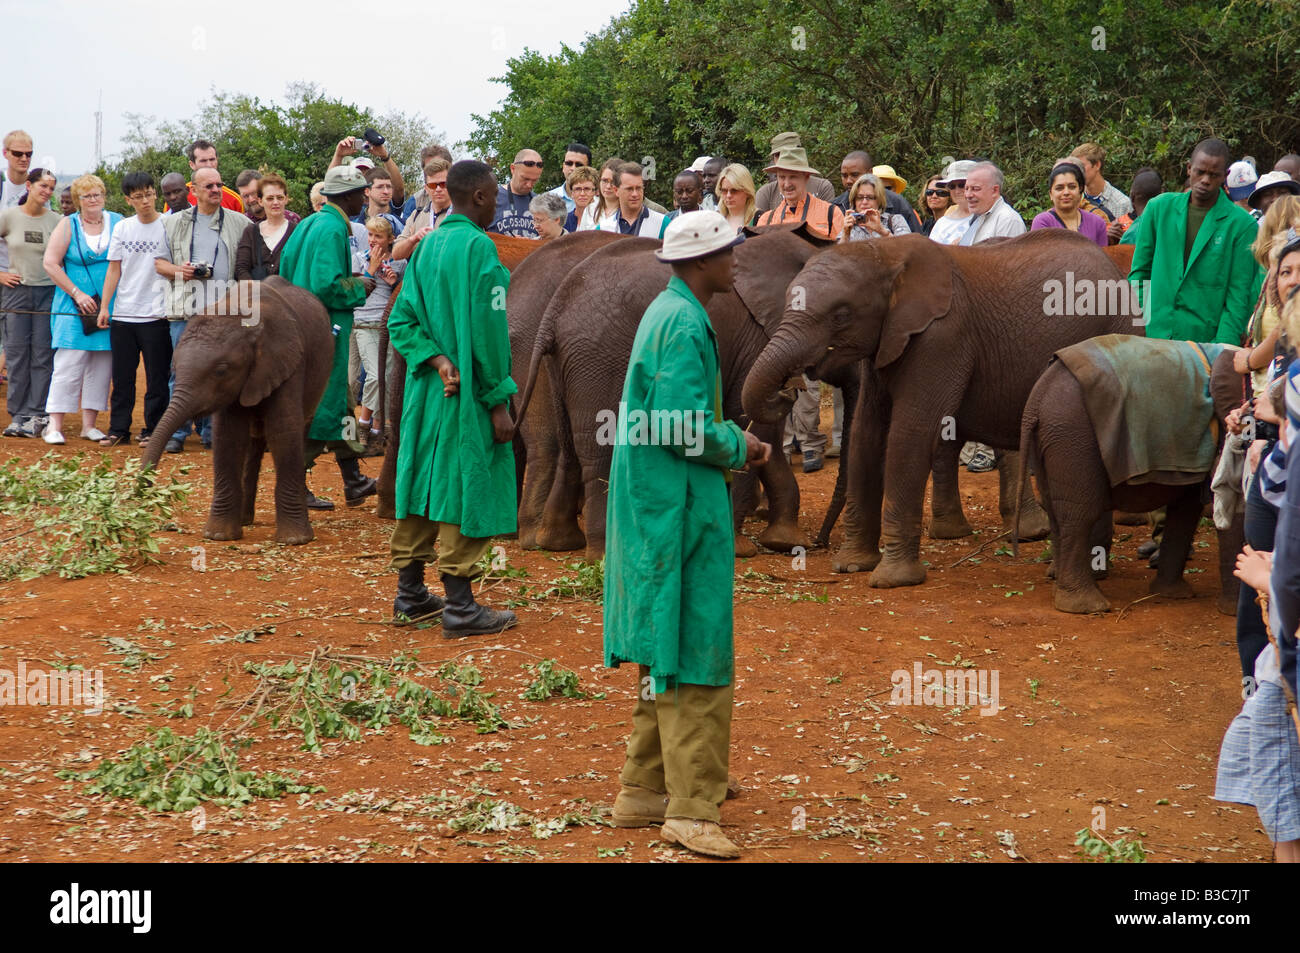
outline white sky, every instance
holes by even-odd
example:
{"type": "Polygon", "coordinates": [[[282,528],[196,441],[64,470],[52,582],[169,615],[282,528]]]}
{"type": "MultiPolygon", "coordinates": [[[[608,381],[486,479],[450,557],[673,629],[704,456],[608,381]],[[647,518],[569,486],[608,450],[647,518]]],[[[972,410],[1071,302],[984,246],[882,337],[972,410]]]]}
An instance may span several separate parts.
{"type": "MultiPolygon", "coordinates": [[[[578,4],[551,5],[540,0],[472,0],[465,2],[398,0],[341,4],[311,0],[225,0],[218,4],[181,4],[142,0],[103,2],[0,0],[0,18],[6,38],[5,89],[0,98],[0,132],[22,127],[34,136],[34,165],[53,166],[63,176],[88,170],[94,164],[94,115],[99,89],[103,90],[103,152],[108,162],[120,151],[126,111],[174,121],[193,115],[212,87],[283,103],[287,84],[298,79],[318,84],[326,95],[383,113],[393,109],[424,116],[453,143],[466,139],[473,127],[471,114],[487,115],[507,93],[506,87],[489,79],[504,74],[506,60],[529,48],[550,56],[564,44],[574,48],[630,6],[630,0],[586,0],[578,4]]],[[[341,137],[361,130],[340,130],[341,137]]]]}

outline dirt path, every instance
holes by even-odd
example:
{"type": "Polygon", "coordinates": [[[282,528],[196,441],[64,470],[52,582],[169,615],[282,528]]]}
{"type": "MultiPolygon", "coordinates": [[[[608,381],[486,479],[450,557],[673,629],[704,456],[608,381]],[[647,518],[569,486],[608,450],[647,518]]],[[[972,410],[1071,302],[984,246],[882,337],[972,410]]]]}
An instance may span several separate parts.
{"type": "MultiPolygon", "coordinates": [[[[211,487],[208,454],[191,449],[163,460],[163,472],[190,462],[196,489],[175,531],[161,534],[163,563],[123,575],[0,584],[0,669],[77,663],[103,672],[109,704],[99,717],[66,707],[13,707],[0,718],[0,860],[323,860],[465,859],[686,860],[690,855],[659,843],[656,828],[626,831],[589,822],[614,797],[635,689],[635,672],[602,668],[600,606],[551,596],[518,607],[522,625],[500,637],[449,643],[438,630],[386,626],[396,579],[385,567],[389,524],[374,517],[373,504],[313,516],[318,539],[304,548],[273,545],[268,471],[256,524],[240,543],[213,543],[200,537],[211,487]],[[397,724],[350,741],[324,739],[320,754],[302,751],[300,730],[259,724],[239,767],[293,773],[324,791],[197,813],[157,813],[55,778],[59,769],[85,770],[161,725],[183,733],[224,723],[257,683],[242,665],[302,658],[327,646],[335,653],[381,657],[418,651],[421,663],[472,662],[512,728],[481,735],[470,722],[441,719],[446,745],[417,746],[397,724]],[[553,657],[599,698],[530,702],[518,697],[531,679],[522,664],[553,657]],[[192,719],[165,717],[191,699],[192,719]]],[[[996,474],[962,475],[962,491],[977,538],[923,544],[931,575],[923,588],[872,590],[865,575],[833,575],[826,550],[809,552],[804,566],[775,553],[737,562],[736,629],[737,682],[731,768],[746,790],[723,808],[724,823],[750,860],[1074,860],[1075,832],[1098,821],[1106,838],[1139,836],[1153,861],[1266,860],[1271,852],[1253,811],[1211,801],[1219,742],[1241,701],[1232,620],[1213,611],[1217,585],[1214,535],[1202,529],[1188,571],[1198,599],[1176,603],[1150,599],[1100,618],[1054,612],[1039,543],[1024,546],[1017,561],[996,541],[952,569],[954,563],[997,534],[996,474]],[[892,706],[891,675],[931,669],[997,672],[998,705],[892,706]]],[[[499,583],[487,597],[499,604],[525,586],[539,594],[577,557],[521,551],[506,541],[507,564],[528,574],[499,583]]],[[[1134,555],[1141,538],[1118,526],[1117,563],[1102,589],[1117,608],[1142,598],[1152,572],[1134,555]]],[[[813,535],[836,477],[835,462],[805,478],[802,526],[813,535]]],[[[37,441],[4,440],[0,454],[30,464],[48,449],[37,441]]],[[[313,488],[341,501],[337,470],[325,464],[313,488]]],[[[107,451],[120,461],[137,451],[107,451]]]]}

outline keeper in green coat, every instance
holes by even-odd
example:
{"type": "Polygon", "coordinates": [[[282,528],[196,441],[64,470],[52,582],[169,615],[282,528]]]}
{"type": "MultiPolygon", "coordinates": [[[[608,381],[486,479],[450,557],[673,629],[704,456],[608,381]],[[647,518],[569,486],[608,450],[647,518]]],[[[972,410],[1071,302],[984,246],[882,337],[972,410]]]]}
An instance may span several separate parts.
{"type": "Polygon", "coordinates": [[[397,526],[391,539],[391,567],[400,571],[394,618],[418,619],[441,610],[444,638],[497,633],[516,623],[516,614],[476,604],[470,584],[493,536],[517,530],[516,478],[508,400],[517,388],[510,374],[510,347],[505,305],[510,276],[485,229],[495,215],[497,185],[489,166],[477,161],[460,161],[449,168],[446,182],[453,209],[439,228],[418,242],[388,321],[391,344],[407,363],[395,491],[397,526]],[[431,595],[424,583],[425,565],[438,559],[447,600],[431,595]]]}
{"type": "Polygon", "coordinates": [[[1227,145],[1217,139],[1206,139],[1196,145],[1188,163],[1189,192],[1159,194],[1150,200],[1134,227],[1137,232],[1129,279],[1139,295],[1144,311],[1147,337],[1240,345],[1259,293],[1264,274],[1250,251],[1259,229],[1250,214],[1234,204],[1223,190],[1229,160],[1227,145]]]}
{"type": "MultiPolygon", "coordinates": [[[[334,356],[329,380],[308,430],[304,456],[309,468],[321,453],[332,449],[342,475],[347,506],[356,506],[377,491],[374,480],[363,475],[359,467],[360,446],[353,443],[355,426],[348,400],[348,360],[354,308],[361,306],[376,283],[373,278],[353,277],[349,217],[359,214],[365,202],[366,178],[352,166],[338,166],[327,171],[321,192],[327,199],[320,211],[304,219],[292,232],[280,257],[280,275],[286,280],[313,293],[328,309],[335,336],[334,356]]],[[[306,503],[311,509],[333,509],[334,503],[318,498],[308,489],[306,503]]]]}
{"type": "Polygon", "coordinates": [[[732,698],[734,538],[728,487],[731,470],[767,461],[771,447],[723,417],[717,341],[704,306],[712,295],[732,289],[732,247],[742,239],[717,211],[697,211],[680,216],[668,225],[659,258],[672,264],[673,278],[644,314],[633,343],[617,423],[608,420],[597,436],[614,444],[609,486],[604,596],[605,664],[638,664],[637,705],[612,821],[627,828],[663,822],[663,838],[712,857],[737,857],[740,851],[717,826],[727,787],[732,698]]]}

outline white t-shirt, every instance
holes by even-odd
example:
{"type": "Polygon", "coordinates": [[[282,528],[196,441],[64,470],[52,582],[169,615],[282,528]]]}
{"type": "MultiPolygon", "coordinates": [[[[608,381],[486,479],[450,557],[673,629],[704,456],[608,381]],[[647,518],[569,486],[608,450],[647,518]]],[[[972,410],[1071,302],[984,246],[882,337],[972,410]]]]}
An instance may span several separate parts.
{"type": "Polygon", "coordinates": [[[161,216],[147,225],[140,223],[138,215],[122,220],[113,232],[107,260],[121,262],[122,271],[112,308],[112,320],[127,323],[142,323],[166,317],[166,299],[169,282],[155,270],[155,259],[171,260],[161,216]]]}
{"type": "Polygon", "coordinates": [[[966,231],[973,216],[968,215],[962,218],[946,216],[937,220],[929,236],[936,243],[951,245],[960,242],[966,231]]]}
{"type": "MultiPolygon", "coordinates": [[[[26,181],[16,184],[12,183],[8,177],[7,170],[0,169],[0,211],[17,206],[19,199],[27,189],[26,181]]],[[[4,239],[0,239],[0,272],[9,270],[10,262],[7,244],[4,239]]]]}

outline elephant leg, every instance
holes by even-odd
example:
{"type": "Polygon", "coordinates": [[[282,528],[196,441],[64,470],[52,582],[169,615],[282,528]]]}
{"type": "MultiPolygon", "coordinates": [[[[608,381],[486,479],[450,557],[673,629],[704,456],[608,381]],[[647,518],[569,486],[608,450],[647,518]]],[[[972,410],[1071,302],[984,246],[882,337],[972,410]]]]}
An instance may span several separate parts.
{"type": "Polygon", "coordinates": [[[940,439],[935,452],[931,476],[932,482],[931,515],[929,534],[932,539],[956,539],[974,534],[973,529],[967,520],[962,509],[958,483],[958,459],[963,445],[955,439],[940,439]]]}
{"type": "MultiPolygon", "coordinates": [[[[522,549],[539,549],[538,534],[557,475],[560,449],[556,436],[554,414],[533,413],[521,422],[520,428],[525,447],[526,466],[519,508],[519,542],[522,549]]],[[[550,376],[543,367],[539,372],[534,391],[533,404],[536,409],[550,408],[553,404],[550,376]]]]}
{"type": "Polygon", "coordinates": [[[265,439],[260,433],[250,439],[248,449],[245,455],[242,476],[242,495],[241,524],[247,526],[254,525],[256,497],[262,460],[265,449],[265,439]]]}
{"type": "MultiPolygon", "coordinates": [[[[587,545],[588,536],[578,524],[577,515],[581,507],[586,518],[590,521],[590,508],[580,504],[583,493],[582,470],[576,449],[569,415],[559,393],[560,381],[552,376],[550,383],[552,390],[553,428],[556,450],[556,470],[536,534],[537,548],[562,552],[582,549],[587,545]]],[[[603,528],[603,494],[601,511],[603,528]]]]}
{"type": "MultiPolygon", "coordinates": [[[[787,553],[799,546],[806,546],[806,538],[798,524],[800,489],[786,456],[780,452],[781,432],[777,426],[756,424],[752,427],[759,439],[770,444],[774,448],[768,462],[758,469],[756,476],[766,491],[768,527],[758,536],[758,543],[769,549],[787,553]]],[[[847,457],[840,464],[847,467],[847,457]]]]}
{"type": "Polygon", "coordinates": [[[843,573],[873,571],[880,563],[881,518],[884,490],[885,448],[890,412],[887,398],[876,379],[874,370],[863,361],[861,389],[852,425],[848,453],[842,453],[840,467],[848,466],[844,515],[844,535],[841,545],[832,558],[832,572],[843,573]]]}
{"type": "Polygon", "coordinates": [[[400,431],[405,382],[406,363],[401,354],[393,350],[386,375],[386,389],[385,427],[387,434],[384,457],[377,485],[377,500],[376,513],[381,519],[396,519],[395,496],[395,484],[400,443],[400,431]]]}
{"type": "MultiPolygon", "coordinates": [[[[1093,572],[1097,565],[1105,566],[1110,537],[1110,497],[1109,482],[1096,440],[1083,407],[1082,394],[1072,377],[1065,384],[1073,387],[1079,413],[1073,415],[1064,411],[1039,424],[1038,485],[1048,519],[1053,558],[1049,576],[1055,579],[1054,604],[1059,611],[1074,613],[1106,612],[1111,606],[1098,587],[1093,572]]],[[[1058,395],[1054,393],[1044,396],[1045,406],[1058,395]]]]}
{"type": "Polygon", "coordinates": [[[242,537],[243,531],[241,523],[243,466],[250,440],[248,415],[229,409],[220,409],[213,416],[213,464],[214,474],[213,495],[208,519],[203,530],[204,538],[216,540],[236,540],[242,537]]]}
{"type": "Polygon", "coordinates": [[[876,589],[918,585],[926,579],[926,570],[920,559],[920,540],[925,488],[933,463],[933,449],[936,445],[942,418],[955,413],[965,380],[947,382],[956,392],[937,396],[921,392],[917,382],[910,382],[906,400],[895,402],[889,429],[885,459],[885,477],[880,536],[882,559],[872,572],[870,585],[876,589]]]}
{"type": "MultiPolygon", "coordinates": [[[[1002,531],[1008,533],[1012,531],[1015,514],[1019,461],[1019,452],[998,450],[996,454],[997,467],[999,475],[999,510],[1002,521],[1002,531]]],[[[1031,481],[1027,479],[1021,504],[1019,541],[1034,541],[1046,538],[1051,530],[1047,515],[1034,497],[1031,481]]]]}
{"type": "Polygon", "coordinates": [[[755,470],[749,469],[736,475],[730,487],[730,499],[732,507],[734,554],[737,558],[747,558],[758,554],[758,546],[743,533],[743,525],[746,515],[755,511],[758,488],[758,478],[755,470]]]}
{"type": "Polygon", "coordinates": [[[1217,603],[1218,612],[1225,615],[1236,616],[1241,584],[1234,574],[1236,557],[1242,550],[1245,543],[1244,516],[1239,513],[1234,518],[1232,524],[1228,529],[1217,532],[1220,593],[1217,603]]]}
{"type": "Polygon", "coordinates": [[[1184,577],[1184,569],[1203,507],[1200,500],[1200,489],[1197,484],[1190,487],[1180,488],[1178,495],[1167,505],[1165,530],[1161,540],[1159,567],[1155,578],[1150,585],[1150,592],[1160,594],[1169,598],[1190,598],[1195,595],[1184,577]]]}

